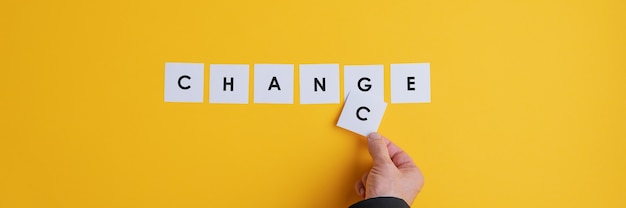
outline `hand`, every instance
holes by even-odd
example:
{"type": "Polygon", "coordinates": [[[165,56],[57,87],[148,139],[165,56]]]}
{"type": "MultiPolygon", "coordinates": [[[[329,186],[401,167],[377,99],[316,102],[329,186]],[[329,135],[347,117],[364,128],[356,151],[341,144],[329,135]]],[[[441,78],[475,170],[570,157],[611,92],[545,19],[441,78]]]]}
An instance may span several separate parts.
{"type": "Polygon", "coordinates": [[[409,155],[389,140],[377,133],[371,133],[368,137],[368,146],[369,152],[373,160],[373,166],[370,171],[366,172],[361,179],[356,183],[355,187],[358,194],[365,199],[384,196],[389,197],[396,197],[404,200],[407,204],[411,205],[423,186],[424,180],[422,173],[412,160],[409,155]]]}

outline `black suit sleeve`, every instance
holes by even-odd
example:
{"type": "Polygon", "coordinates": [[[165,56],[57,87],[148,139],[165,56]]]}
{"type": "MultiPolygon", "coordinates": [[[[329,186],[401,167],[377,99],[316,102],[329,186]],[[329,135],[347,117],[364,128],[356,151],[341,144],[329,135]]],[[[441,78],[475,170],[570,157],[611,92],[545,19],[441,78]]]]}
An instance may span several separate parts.
{"type": "Polygon", "coordinates": [[[375,197],[358,202],[350,206],[349,208],[410,208],[410,206],[403,200],[399,198],[393,197],[375,197]]]}

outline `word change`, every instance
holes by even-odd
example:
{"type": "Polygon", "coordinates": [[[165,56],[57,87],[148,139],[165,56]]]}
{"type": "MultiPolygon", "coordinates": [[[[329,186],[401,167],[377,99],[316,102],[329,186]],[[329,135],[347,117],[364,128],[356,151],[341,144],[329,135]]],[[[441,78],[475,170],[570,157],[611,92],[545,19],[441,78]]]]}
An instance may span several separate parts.
{"type": "MultiPolygon", "coordinates": [[[[294,64],[255,64],[252,71],[249,64],[209,64],[209,82],[208,87],[209,103],[248,104],[250,78],[253,77],[253,93],[254,103],[281,104],[294,104],[294,64]]],[[[340,103],[340,64],[299,64],[299,80],[300,104],[327,104],[340,103]]],[[[430,103],[430,63],[402,63],[404,64],[390,64],[391,98],[391,103],[430,103]]],[[[205,84],[204,63],[165,63],[165,85],[164,98],[165,102],[204,102],[205,84]]],[[[365,96],[371,99],[383,102],[384,98],[384,65],[344,65],[343,71],[344,100],[348,95],[361,97],[365,96]]]]}

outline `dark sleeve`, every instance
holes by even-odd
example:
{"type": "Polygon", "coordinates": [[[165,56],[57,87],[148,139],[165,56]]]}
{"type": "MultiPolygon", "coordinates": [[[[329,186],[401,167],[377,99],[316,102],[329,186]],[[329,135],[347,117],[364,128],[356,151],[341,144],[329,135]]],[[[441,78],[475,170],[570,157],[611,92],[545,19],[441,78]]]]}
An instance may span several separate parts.
{"type": "Polygon", "coordinates": [[[403,200],[399,198],[393,197],[375,197],[358,202],[350,206],[350,208],[410,208],[410,206],[403,200]]]}

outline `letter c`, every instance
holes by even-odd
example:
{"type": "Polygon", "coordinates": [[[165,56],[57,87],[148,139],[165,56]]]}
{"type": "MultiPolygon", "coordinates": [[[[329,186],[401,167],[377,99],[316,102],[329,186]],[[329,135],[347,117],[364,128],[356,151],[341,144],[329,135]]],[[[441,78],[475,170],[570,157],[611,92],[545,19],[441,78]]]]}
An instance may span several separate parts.
{"type": "Polygon", "coordinates": [[[370,109],[364,106],[362,106],[358,108],[356,112],[356,116],[359,120],[364,121],[368,120],[367,119],[367,117],[361,117],[359,113],[362,110],[367,110],[365,111],[370,112],[370,109]]]}
{"type": "Polygon", "coordinates": [[[188,86],[182,86],[181,82],[183,78],[189,79],[190,81],[191,77],[187,75],[182,75],[184,76],[179,77],[178,82],[178,86],[182,89],[186,90],[190,88],[192,86],[186,85],[188,86]]]}

